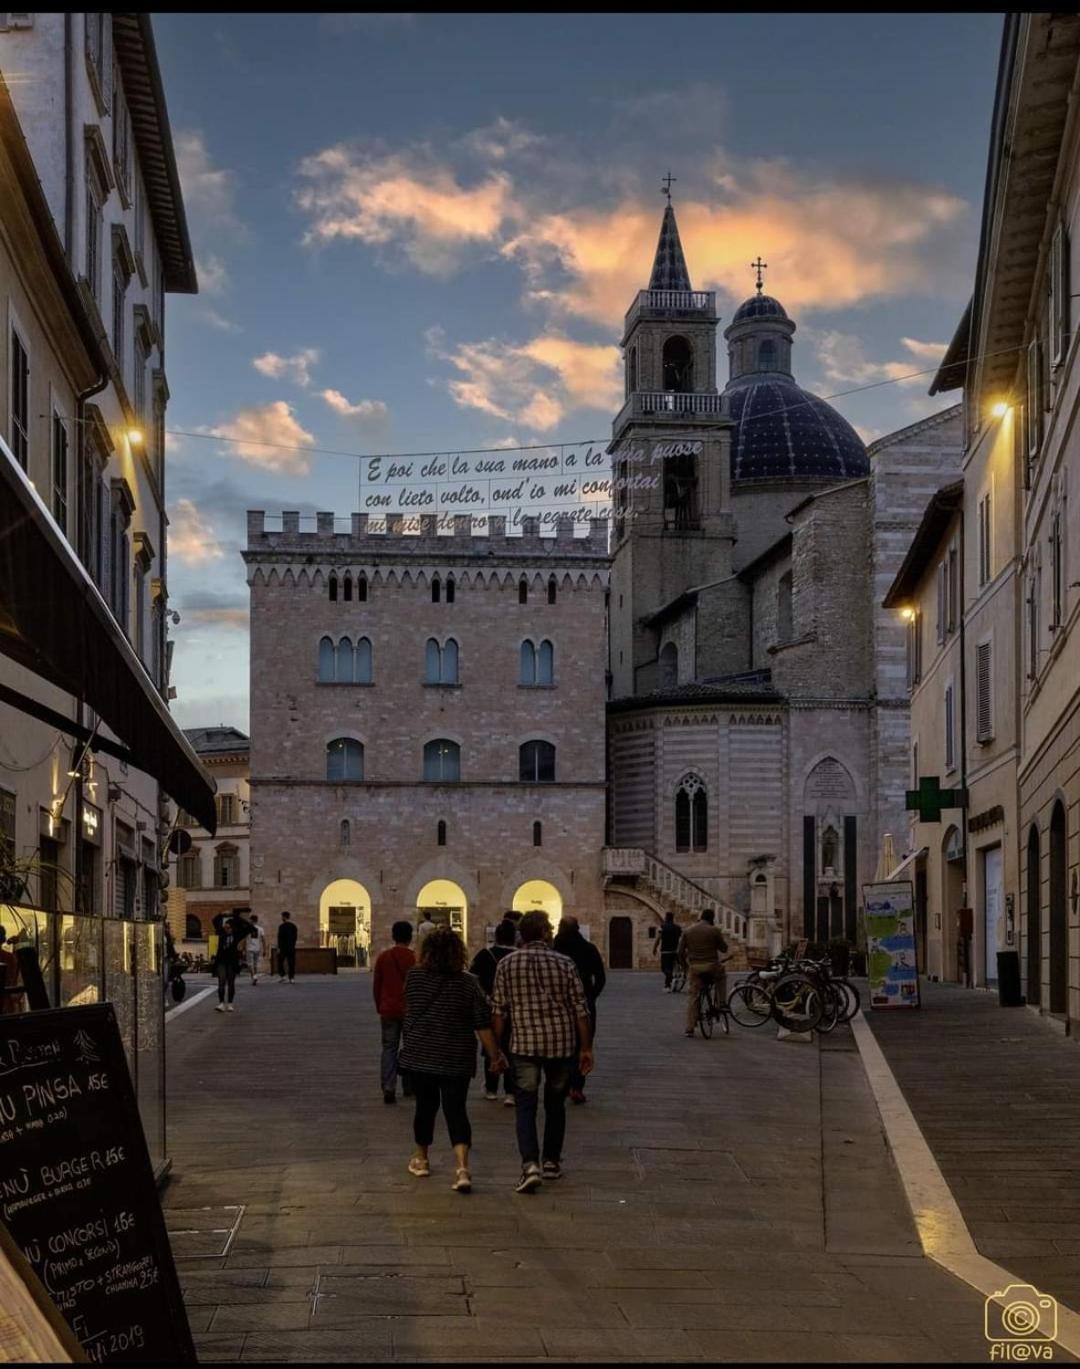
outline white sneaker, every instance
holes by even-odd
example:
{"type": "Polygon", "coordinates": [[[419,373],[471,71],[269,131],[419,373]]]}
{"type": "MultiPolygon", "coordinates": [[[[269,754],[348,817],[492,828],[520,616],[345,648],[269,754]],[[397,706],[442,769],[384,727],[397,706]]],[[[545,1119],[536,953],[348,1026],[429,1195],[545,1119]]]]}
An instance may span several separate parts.
{"type": "Polygon", "coordinates": [[[485,1091],[484,1095],[483,1095],[486,1100],[493,1101],[497,1100],[498,1096],[496,1092],[485,1091]]]}
{"type": "Polygon", "coordinates": [[[219,1003],[216,1007],[215,1011],[224,1012],[225,1010],[225,1006],[223,1003],[219,1003]]]}
{"type": "Polygon", "coordinates": [[[664,991],[666,993],[670,993],[673,991],[672,990],[671,986],[665,986],[664,991]]]}
{"type": "Polygon", "coordinates": [[[506,1107],[511,1107],[516,1106],[516,1100],[515,1096],[511,1094],[505,1095],[503,1105],[506,1107]]]}
{"type": "Polygon", "coordinates": [[[229,1013],[234,1011],[234,1004],[228,1004],[226,1009],[229,1013]]]}

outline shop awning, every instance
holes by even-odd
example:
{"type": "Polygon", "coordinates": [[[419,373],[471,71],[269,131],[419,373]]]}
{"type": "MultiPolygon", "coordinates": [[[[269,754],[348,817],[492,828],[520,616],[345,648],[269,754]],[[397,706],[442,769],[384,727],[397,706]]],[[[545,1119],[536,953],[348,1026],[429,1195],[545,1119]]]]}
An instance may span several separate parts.
{"type": "MultiPolygon", "coordinates": [[[[157,779],[167,794],[212,834],[216,829],[215,786],[173,718],[138,657],[95,586],[6,444],[0,439],[0,652],[63,690],[83,700],[125,744],[129,763],[157,779]]],[[[84,730],[72,725],[66,730],[79,737],[84,730]]]]}

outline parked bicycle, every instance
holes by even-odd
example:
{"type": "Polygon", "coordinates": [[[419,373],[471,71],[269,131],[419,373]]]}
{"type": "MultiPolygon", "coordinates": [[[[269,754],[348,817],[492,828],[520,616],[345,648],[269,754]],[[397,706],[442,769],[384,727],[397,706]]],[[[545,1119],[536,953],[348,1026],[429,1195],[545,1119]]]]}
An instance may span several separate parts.
{"type": "Polygon", "coordinates": [[[849,1022],[861,1006],[858,990],[844,978],[833,974],[830,959],[797,958],[783,953],[763,969],[753,971],[728,995],[728,1008],[738,1024],[753,1029],[772,1019],[791,1031],[832,1030],[837,1024],[849,1022]]]}

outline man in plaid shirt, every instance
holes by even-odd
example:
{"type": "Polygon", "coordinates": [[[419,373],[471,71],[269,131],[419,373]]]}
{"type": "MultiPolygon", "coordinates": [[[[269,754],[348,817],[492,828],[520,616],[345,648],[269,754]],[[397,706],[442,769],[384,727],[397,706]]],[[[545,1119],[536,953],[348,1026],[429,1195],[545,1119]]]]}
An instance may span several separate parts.
{"type": "Polygon", "coordinates": [[[561,1177],[561,1155],[566,1123],[565,1107],[575,1055],[580,1072],[586,1076],[593,1069],[592,1030],[584,988],[573,960],[551,949],[552,929],[546,914],[536,910],[522,916],[519,926],[522,948],[498,962],[493,989],[493,1028],[497,1041],[508,1019],[511,1027],[510,1054],[517,1096],[516,1127],[523,1168],[516,1192],[527,1193],[539,1188],[544,1180],[561,1177]],[[537,1128],[537,1116],[541,1073],[545,1080],[544,1098],[545,1118],[542,1170],[537,1128]]]}

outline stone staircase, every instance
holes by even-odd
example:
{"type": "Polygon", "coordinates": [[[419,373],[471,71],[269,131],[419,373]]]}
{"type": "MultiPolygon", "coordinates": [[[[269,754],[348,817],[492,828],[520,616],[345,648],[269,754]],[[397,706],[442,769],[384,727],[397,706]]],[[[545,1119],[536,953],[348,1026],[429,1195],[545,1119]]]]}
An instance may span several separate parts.
{"type": "Polygon", "coordinates": [[[749,969],[751,964],[747,920],[744,915],[642,848],[605,847],[603,854],[604,888],[616,888],[650,908],[660,923],[668,911],[673,912],[677,921],[684,926],[698,919],[703,908],[712,906],[716,911],[716,925],[722,930],[729,947],[728,970],[749,969]]]}

